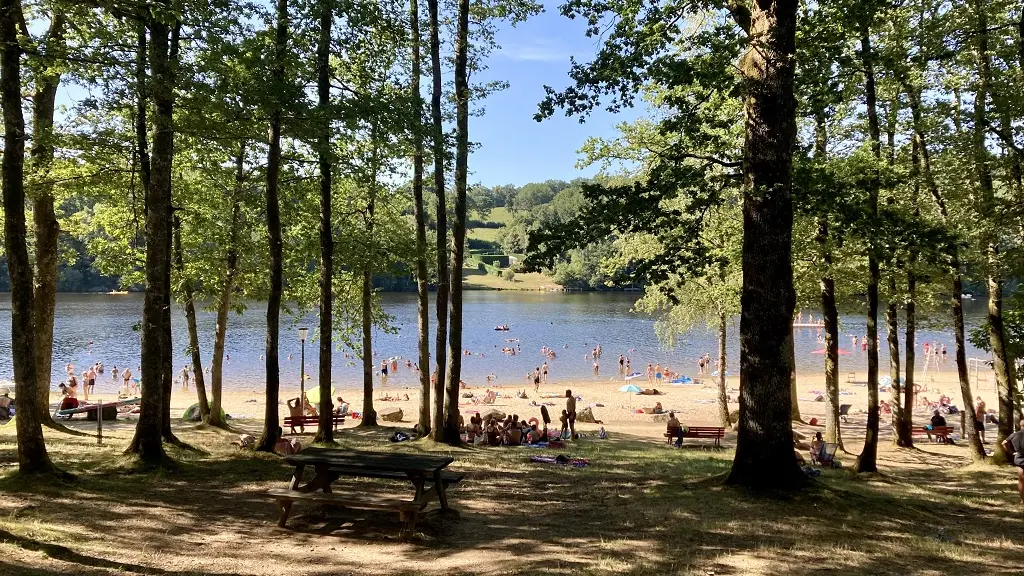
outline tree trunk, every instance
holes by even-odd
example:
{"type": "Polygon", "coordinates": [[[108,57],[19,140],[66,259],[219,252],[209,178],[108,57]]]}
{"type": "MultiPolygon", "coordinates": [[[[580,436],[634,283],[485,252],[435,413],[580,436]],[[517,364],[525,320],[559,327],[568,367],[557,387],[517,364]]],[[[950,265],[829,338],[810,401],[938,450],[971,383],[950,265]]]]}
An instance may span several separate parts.
{"type": "Polygon", "coordinates": [[[413,147],[413,183],[414,216],[416,223],[416,263],[418,338],[418,361],[420,385],[419,427],[421,435],[426,435],[431,430],[431,390],[430,375],[428,273],[426,238],[426,218],[423,196],[424,148],[422,109],[423,104],[420,88],[421,66],[418,0],[410,0],[410,20],[412,55],[411,95],[415,112],[412,125],[413,147]]]}
{"type": "Polygon", "coordinates": [[[245,146],[244,141],[236,158],[235,188],[232,200],[231,217],[227,250],[225,274],[218,299],[212,365],[211,385],[212,401],[210,407],[209,425],[226,428],[227,424],[223,418],[222,404],[223,370],[227,326],[237,272],[238,254],[238,238],[241,224],[240,201],[245,178],[244,170],[245,146]]]}
{"type": "Polygon", "coordinates": [[[744,169],[744,232],[742,256],[743,274],[742,292],[739,427],[736,453],[727,483],[747,486],[791,489],[807,483],[797,463],[792,441],[790,383],[790,362],[782,350],[790,333],[795,300],[793,285],[791,250],[793,212],[791,191],[792,157],[796,131],[793,85],[797,2],[753,3],[749,29],[750,45],[739,66],[746,80],[744,169]]]}
{"type": "MultiPolygon", "coordinates": [[[[271,265],[270,272],[270,286],[267,308],[267,328],[265,350],[266,390],[266,403],[264,429],[257,450],[272,452],[279,436],[279,397],[280,381],[279,348],[280,313],[283,287],[283,243],[280,216],[279,193],[279,180],[281,165],[281,140],[282,104],[279,99],[273,105],[270,115],[269,142],[266,176],[266,213],[271,265]]],[[[288,38],[288,0],[277,0],[276,7],[274,66],[272,73],[272,90],[283,90],[285,78],[285,62],[288,38]]]]}
{"type": "MultiPolygon", "coordinates": [[[[985,451],[975,427],[975,418],[973,410],[969,409],[973,404],[973,397],[970,386],[965,346],[965,339],[962,300],[962,284],[960,267],[959,248],[955,243],[951,243],[946,249],[949,259],[951,278],[951,312],[954,324],[955,352],[961,395],[965,407],[966,435],[969,444],[972,461],[981,462],[986,458],[985,451]]],[[[911,108],[913,125],[925,184],[937,207],[944,223],[950,224],[950,216],[944,199],[938,187],[931,169],[930,154],[924,129],[920,100],[920,89],[909,87],[906,91],[911,108]]],[[[959,132],[959,121],[956,128],[959,132]]]]}
{"type": "MultiPolygon", "coordinates": [[[[994,456],[997,462],[1007,462],[1012,460],[1012,454],[1007,454],[1001,447],[1006,437],[1013,433],[1014,391],[1013,361],[1007,349],[1002,314],[1002,267],[998,234],[992,222],[982,222],[982,241],[987,256],[988,310],[988,329],[989,343],[992,350],[999,408],[999,422],[994,456]]],[[[977,16],[976,49],[978,83],[974,103],[973,152],[978,186],[979,214],[981,218],[994,218],[996,208],[989,154],[985,141],[988,124],[987,109],[990,78],[991,56],[989,52],[987,5],[986,0],[974,0],[973,4],[977,16]]],[[[973,401],[965,405],[966,410],[970,411],[973,401]]]]}
{"type": "Polygon", "coordinates": [[[4,240],[11,285],[11,351],[18,408],[16,423],[18,460],[20,473],[51,473],[54,469],[47,452],[39,416],[46,407],[39,405],[40,398],[35,353],[37,342],[33,310],[33,273],[28,254],[24,180],[25,123],[21,107],[21,48],[18,41],[17,27],[23,16],[20,0],[1,0],[0,5],[0,100],[2,104],[4,123],[4,152],[2,162],[2,191],[4,211],[4,240]]]}
{"type": "Polygon", "coordinates": [[[33,212],[35,243],[35,260],[33,304],[33,320],[36,332],[35,359],[39,416],[41,423],[54,428],[71,431],[53,420],[49,410],[52,373],[53,332],[59,252],[58,245],[60,227],[55,215],[52,178],[49,174],[54,157],[55,146],[54,121],[55,101],[61,78],[59,69],[53,61],[63,53],[66,18],[58,4],[54,9],[44,47],[46,52],[41,58],[41,70],[37,71],[36,89],[32,99],[33,121],[33,143],[30,153],[33,171],[38,181],[33,194],[33,212]]]}
{"type": "MultiPolygon", "coordinates": [[[[838,313],[836,304],[834,280],[832,276],[833,257],[829,237],[829,222],[826,215],[818,218],[818,231],[816,239],[825,272],[819,281],[822,306],[822,314],[825,336],[825,394],[826,398],[825,433],[826,442],[835,443],[842,447],[840,424],[839,394],[838,313]]],[[[815,159],[819,162],[825,162],[827,158],[827,150],[828,136],[825,113],[819,110],[815,115],[815,159]]]]}
{"type": "MultiPolygon", "coordinates": [[[[432,80],[432,144],[434,159],[434,187],[437,203],[436,218],[437,278],[437,292],[435,304],[437,328],[435,342],[436,379],[433,388],[433,408],[431,427],[431,437],[436,441],[444,441],[444,406],[447,334],[448,321],[447,316],[449,293],[449,275],[446,250],[447,242],[447,219],[444,168],[445,151],[441,103],[442,87],[439,30],[438,0],[428,0],[430,27],[430,41],[432,80]]],[[[425,366],[421,366],[421,370],[430,370],[425,366]]]]}
{"type": "MultiPolygon", "coordinates": [[[[171,401],[173,390],[173,355],[171,310],[172,304],[171,262],[172,256],[172,222],[174,217],[173,198],[173,181],[168,169],[168,199],[164,223],[165,231],[164,238],[167,263],[164,270],[166,289],[164,293],[164,302],[162,322],[162,342],[161,380],[163,389],[161,410],[162,418],[161,432],[164,441],[180,446],[186,445],[173,434],[171,415],[171,401]]],[[[173,91],[177,81],[177,70],[181,25],[181,20],[176,20],[171,32],[168,54],[168,81],[171,98],[168,105],[170,113],[173,109],[173,91]]],[[[173,123],[172,125],[171,140],[173,161],[173,123]]]]}
{"type": "MultiPolygon", "coordinates": [[[[902,446],[913,447],[913,437],[912,433],[913,423],[914,397],[916,358],[915,344],[916,334],[916,278],[915,269],[918,258],[918,250],[912,246],[909,266],[907,270],[907,291],[905,341],[905,376],[902,389],[903,393],[901,428],[896,432],[902,439],[902,446]]],[[[913,194],[912,199],[914,218],[920,218],[920,212],[918,200],[920,189],[920,155],[918,142],[915,137],[912,142],[911,159],[911,175],[913,194]]],[[[894,398],[895,402],[900,402],[900,398],[894,398]]]]}
{"type": "Polygon", "coordinates": [[[201,421],[209,424],[210,416],[210,405],[208,400],[203,369],[198,335],[197,320],[193,288],[190,280],[186,275],[184,265],[180,231],[181,223],[179,218],[175,217],[173,221],[175,241],[175,264],[182,278],[183,306],[185,313],[188,330],[189,342],[189,349],[194,377],[193,383],[196,390],[201,421]]]}
{"type": "Polygon", "coordinates": [[[319,367],[318,378],[320,402],[318,428],[313,442],[333,444],[333,401],[331,390],[333,339],[333,262],[334,246],[331,203],[332,177],[331,129],[329,112],[331,83],[330,73],[330,57],[333,16],[333,2],[329,0],[320,0],[320,26],[316,56],[319,128],[318,156],[321,218],[319,231],[321,256],[320,286],[319,367]]]}
{"type": "Polygon", "coordinates": [[[455,68],[456,113],[455,215],[451,248],[449,321],[448,370],[446,381],[446,401],[445,440],[454,446],[460,443],[458,402],[461,377],[463,313],[463,270],[467,214],[468,144],[469,92],[467,63],[468,59],[469,0],[459,0],[455,68]]]}
{"type": "MultiPolygon", "coordinates": [[[[857,472],[877,472],[876,462],[880,420],[879,416],[878,375],[878,332],[877,328],[879,267],[875,243],[869,239],[868,246],[868,258],[869,278],[866,291],[868,308],[867,322],[868,352],[868,413],[866,434],[864,447],[857,461],[857,472]]],[[[865,78],[865,87],[869,133],[873,154],[877,160],[881,160],[880,130],[877,112],[877,100],[874,71],[874,56],[872,50],[869,31],[870,22],[863,22],[861,33],[861,55],[865,78]]],[[[873,216],[877,216],[879,179],[876,173],[868,184],[869,198],[869,207],[873,216]]]]}
{"type": "Polygon", "coordinates": [[[363,413],[360,427],[377,426],[377,417],[373,404],[373,380],[375,364],[372,352],[372,278],[371,271],[367,269],[363,272],[362,285],[362,333],[363,347],[362,352],[363,374],[363,413]]]}
{"type": "Polygon", "coordinates": [[[168,221],[171,210],[171,176],[173,156],[173,83],[169,45],[170,27],[158,17],[149,21],[151,51],[149,60],[152,77],[151,98],[153,109],[153,140],[150,181],[146,196],[146,289],[143,309],[141,359],[142,395],[139,418],[134,438],[126,452],[137,454],[146,463],[161,463],[167,458],[162,446],[163,426],[163,374],[165,357],[165,308],[167,300],[170,258],[168,236],[170,228],[168,221]]]}
{"type": "Polygon", "coordinates": [[[729,416],[726,374],[727,315],[723,312],[719,312],[719,322],[718,332],[719,340],[719,348],[718,352],[719,360],[718,393],[718,397],[719,419],[722,426],[728,428],[730,425],[729,416]]]}

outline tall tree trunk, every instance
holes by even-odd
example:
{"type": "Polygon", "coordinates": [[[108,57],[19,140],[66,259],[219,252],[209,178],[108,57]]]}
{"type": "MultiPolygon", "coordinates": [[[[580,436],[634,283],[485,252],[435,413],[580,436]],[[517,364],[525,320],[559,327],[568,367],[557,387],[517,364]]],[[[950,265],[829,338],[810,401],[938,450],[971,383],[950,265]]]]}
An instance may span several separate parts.
{"type": "MultiPolygon", "coordinates": [[[[279,180],[281,165],[281,143],[282,101],[274,101],[270,116],[269,142],[266,177],[267,226],[271,260],[270,281],[267,309],[267,328],[265,350],[266,390],[266,403],[264,429],[257,450],[272,452],[279,436],[279,401],[280,381],[279,348],[280,313],[283,287],[283,243],[280,216],[279,193],[279,180]]],[[[288,14],[288,0],[277,0],[276,11],[274,65],[272,72],[272,90],[279,93],[283,88],[285,80],[285,61],[287,48],[289,19],[288,14]]]]}
{"type": "Polygon", "coordinates": [[[330,56],[333,15],[333,0],[320,0],[320,26],[316,57],[319,127],[318,155],[321,217],[319,230],[321,255],[320,286],[319,365],[318,379],[320,401],[318,429],[313,442],[334,443],[333,432],[333,401],[331,390],[333,339],[333,262],[334,246],[331,203],[332,177],[332,166],[330,109],[330,56]]]}
{"type": "Polygon", "coordinates": [[[463,313],[463,273],[467,212],[468,147],[469,87],[468,82],[469,0],[459,0],[455,68],[456,118],[455,206],[450,271],[450,289],[448,363],[448,372],[446,380],[446,403],[445,440],[454,445],[460,444],[458,402],[461,377],[463,313]]]}
{"type": "MultiPolygon", "coordinates": [[[[907,447],[913,447],[913,437],[912,433],[913,421],[916,356],[915,346],[916,332],[916,285],[917,281],[915,269],[918,258],[918,250],[912,246],[909,265],[907,269],[907,291],[905,341],[905,376],[902,389],[903,399],[894,398],[894,402],[901,402],[902,407],[901,429],[896,432],[903,438],[903,445],[907,447]]],[[[920,217],[919,199],[921,174],[919,143],[915,137],[912,141],[911,157],[912,203],[915,220],[920,217]]]]}
{"type": "MultiPolygon", "coordinates": [[[[816,238],[823,264],[824,272],[820,280],[820,289],[825,337],[825,391],[826,395],[825,438],[826,442],[835,443],[842,446],[840,427],[839,389],[838,316],[835,293],[835,284],[832,275],[833,256],[829,239],[829,222],[826,215],[818,218],[818,232],[816,238]]],[[[820,162],[826,161],[828,136],[825,113],[819,111],[815,116],[815,159],[820,162]]]]}
{"type": "Polygon", "coordinates": [[[362,342],[363,390],[363,413],[360,427],[377,426],[377,415],[373,405],[373,380],[375,364],[372,351],[372,272],[368,269],[363,271],[362,280],[362,342]]]}
{"type": "MultiPolygon", "coordinates": [[[[949,258],[951,281],[951,313],[954,325],[955,354],[962,401],[965,407],[972,407],[973,399],[970,385],[965,346],[965,327],[962,300],[962,280],[960,267],[959,248],[954,242],[945,248],[949,258]]],[[[920,99],[920,89],[907,87],[906,91],[911,109],[916,142],[920,156],[921,169],[925,184],[936,205],[943,220],[948,225],[952,224],[944,198],[939,189],[931,169],[930,154],[924,129],[920,99]]],[[[967,438],[973,462],[982,462],[986,455],[975,427],[975,416],[973,410],[964,409],[967,438]]]]}
{"type": "MultiPolygon", "coordinates": [[[[879,264],[874,243],[869,240],[868,253],[869,281],[867,285],[868,389],[868,413],[866,434],[864,447],[857,461],[857,472],[877,472],[877,450],[879,431],[878,360],[878,331],[877,327],[878,301],[879,264]]],[[[874,71],[874,56],[871,45],[869,27],[872,16],[862,23],[861,36],[861,55],[865,78],[865,90],[871,147],[876,160],[881,160],[880,130],[877,112],[877,100],[874,71]]],[[[879,179],[876,173],[868,184],[869,192],[869,208],[873,215],[877,215],[879,179]]]]}
{"type": "MultiPolygon", "coordinates": [[[[1012,460],[1012,454],[1007,454],[1001,447],[1006,437],[1013,433],[1014,390],[1013,361],[1007,349],[1002,314],[1002,267],[998,234],[994,222],[983,222],[982,227],[982,242],[987,254],[988,312],[988,329],[989,343],[992,350],[999,408],[999,418],[995,456],[996,462],[1006,462],[1012,460]]],[[[977,66],[977,85],[974,103],[973,151],[978,189],[979,215],[983,218],[995,218],[996,209],[993,182],[988,150],[986,146],[987,110],[990,76],[991,56],[989,52],[987,5],[986,0],[974,0],[973,4],[977,19],[977,29],[975,34],[977,66]]],[[[973,401],[965,406],[969,411],[973,401]]]]}
{"type": "MultiPolygon", "coordinates": [[[[430,27],[430,41],[432,80],[432,150],[434,158],[434,188],[437,202],[436,217],[437,281],[437,291],[435,304],[437,328],[435,342],[436,377],[433,388],[433,411],[431,421],[431,438],[437,441],[444,441],[444,405],[447,331],[448,323],[449,275],[447,259],[447,217],[444,169],[445,149],[441,103],[442,93],[442,83],[439,32],[438,0],[428,0],[430,27]]],[[[421,370],[429,370],[429,366],[421,366],[421,370]]]]}
{"type": "Polygon", "coordinates": [[[222,404],[223,370],[227,327],[238,266],[238,240],[241,223],[240,201],[245,179],[244,167],[245,151],[245,144],[243,141],[236,159],[235,187],[232,199],[231,216],[227,249],[225,274],[218,299],[212,363],[211,387],[212,401],[210,407],[209,425],[213,426],[228,427],[223,418],[222,404]]]}
{"type": "Polygon", "coordinates": [[[414,216],[416,223],[416,271],[417,293],[418,343],[418,359],[420,386],[419,426],[421,434],[426,435],[431,429],[431,388],[430,377],[428,276],[426,234],[426,216],[423,196],[424,148],[422,108],[423,104],[420,87],[421,65],[418,0],[410,0],[410,20],[412,55],[411,95],[415,112],[413,119],[412,133],[413,139],[413,183],[414,216]]]}
{"type": "Polygon", "coordinates": [[[730,427],[726,374],[727,317],[724,311],[720,311],[718,319],[718,336],[719,340],[718,353],[719,365],[718,388],[718,397],[719,419],[722,427],[730,427]]]}
{"type": "MultiPolygon", "coordinates": [[[[903,409],[899,342],[898,335],[898,316],[899,312],[897,273],[901,266],[896,258],[891,258],[888,279],[888,287],[889,295],[886,312],[887,336],[890,363],[891,423],[894,441],[897,446],[912,447],[911,430],[904,422],[906,416],[903,409]]],[[[891,169],[895,167],[896,155],[895,136],[899,103],[895,97],[890,103],[887,113],[887,140],[888,164],[891,169]]],[[[890,194],[887,199],[887,204],[891,209],[896,203],[895,195],[890,194]]]]}
{"type": "Polygon", "coordinates": [[[792,159],[796,129],[793,87],[797,2],[788,0],[771,3],[752,3],[749,28],[750,46],[740,62],[740,69],[746,81],[745,109],[744,188],[743,286],[742,291],[739,428],[736,455],[726,483],[758,487],[794,488],[807,482],[797,464],[792,441],[790,385],[790,363],[783,353],[783,346],[790,333],[795,302],[792,271],[791,246],[793,217],[792,196],[792,159]]]}
{"type": "Polygon", "coordinates": [[[18,460],[20,473],[50,473],[54,469],[47,452],[39,416],[46,407],[39,406],[40,396],[36,389],[39,384],[36,368],[35,350],[37,342],[33,310],[33,273],[28,254],[24,180],[25,123],[21,107],[21,60],[22,50],[18,42],[18,23],[23,17],[20,0],[0,0],[0,100],[2,104],[4,124],[4,152],[2,160],[2,191],[4,211],[4,240],[11,285],[11,351],[18,408],[16,423],[18,460]]]}
{"type": "Polygon", "coordinates": [[[35,243],[35,255],[33,317],[36,333],[35,357],[39,418],[44,425],[63,430],[71,431],[54,421],[49,411],[53,344],[53,330],[56,295],[57,269],[59,262],[58,244],[60,229],[54,210],[53,183],[49,173],[53,162],[55,146],[54,121],[55,101],[61,78],[59,67],[54,66],[55,59],[61,56],[65,49],[64,41],[66,17],[58,4],[51,18],[50,26],[40,47],[44,52],[40,59],[40,68],[36,73],[36,89],[32,99],[33,123],[33,144],[30,151],[32,169],[38,180],[33,196],[33,212],[35,243]]]}
{"type": "Polygon", "coordinates": [[[173,156],[173,81],[169,45],[170,27],[158,17],[149,21],[151,51],[149,59],[152,77],[151,98],[153,109],[153,140],[150,181],[146,196],[146,289],[143,309],[141,359],[142,395],[139,418],[134,437],[127,451],[136,454],[146,463],[161,463],[167,458],[162,445],[164,415],[163,410],[163,374],[165,357],[165,310],[167,299],[170,258],[168,238],[169,230],[168,219],[171,212],[171,175],[173,156]]]}
{"type": "Polygon", "coordinates": [[[189,340],[189,349],[194,377],[193,383],[196,390],[201,421],[209,424],[210,416],[210,406],[207,394],[200,350],[194,294],[192,284],[185,271],[180,229],[181,225],[180,218],[176,217],[173,219],[175,248],[175,265],[182,279],[183,306],[186,318],[189,340]]]}
{"type": "MultiPolygon", "coordinates": [[[[167,263],[164,269],[166,290],[164,294],[164,302],[162,322],[162,341],[161,381],[163,389],[161,409],[162,421],[161,428],[163,441],[181,446],[185,445],[173,434],[171,415],[171,401],[173,390],[173,356],[171,308],[172,304],[171,274],[172,244],[172,223],[174,215],[173,200],[173,185],[169,169],[167,178],[169,194],[164,223],[165,231],[164,238],[167,263]]],[[[181,20],[176,20],[171,32],[168,54],[168,74],[171,98],[169,106],[173,104],[173,91],[177,81],[177,70],[181,25],[181,20]]],[[[173,145],[173,126],[172,128],[172,147],[173,145]]]]}

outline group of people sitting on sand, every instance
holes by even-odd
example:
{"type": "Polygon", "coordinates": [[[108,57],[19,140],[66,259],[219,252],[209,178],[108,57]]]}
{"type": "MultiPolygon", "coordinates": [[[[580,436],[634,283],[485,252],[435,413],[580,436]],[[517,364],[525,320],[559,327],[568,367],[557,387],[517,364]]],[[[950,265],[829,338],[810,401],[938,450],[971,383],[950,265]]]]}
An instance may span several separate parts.
{"type": "Polygon", "coordinates": [[[531,418],[529,422],[525,420],[520,421],[519,416],[515,414],[509,415],[502,421],[495,418],[492,413],[485,421],[478,413],[471,417],[466,430],[468,442],[472,444],[486,444],[492,446],[514,446],[539,443],[547,440],[546,428],[535,418],[531,418]]]}

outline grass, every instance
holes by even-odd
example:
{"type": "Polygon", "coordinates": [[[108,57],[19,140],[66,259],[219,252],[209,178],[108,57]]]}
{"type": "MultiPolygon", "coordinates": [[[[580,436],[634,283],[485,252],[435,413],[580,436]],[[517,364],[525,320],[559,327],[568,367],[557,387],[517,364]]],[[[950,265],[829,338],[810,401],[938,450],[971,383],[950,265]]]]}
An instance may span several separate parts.
{"type": "Polygon", "coordinates": [[[493,242],[497,242],[499,233],[502,230],[499,228],[473,228],[468,230],[468,234],[470,238],[493,242]]]}
{"type": "MultiPolygon", "coordinates": [[[[11,429],[0,428],[0,491],[0,575],[103,574],[225,575],[298,573],[407,574],[723,575],[1020,574],[1024,520],[1009,468],[963,467],[964,458],[930,451],[881,448],[881,475],[857,477],[844,470],[828,470],[802,494],[758,494],[720,485],[734,452],[668,448],[660,439],[613,434],[609,440],[582,439],[564,452],[591,459],[591,466],[580,469],[529,463],[529,454],[552,452],[527,449],[455,449],[427,441],[393,444],[386,441],[392,429],[346,430],[339,435],[344,448],[452,454],[467,479],[449,494],[456,514],[426,513],[413,543],[399,543],[397,515],[320,508],[296,503],[287,531],[278,530],[273,503],[258,493],[266,488],[283,487],[292,470],[277,458],[235,449],[230,433],[183,424],[176,432],[202,452],[172,450],[180,465],[172,472],[143,472],[121,454],[133,431],[128,423],[111,425],[106,446],[96,447],[95,439],[48,434],[53,459],[79,477],[71,484],[37,484],[12,475],[16,458],[11,429]]],[[[401,495],[409,491],[402,484],[341,478],[334,490],[387,490],[401,495]]],[[[258,423],[242,421],[234,425],[251,431],[258,423]]]]}
{"type": "Polygon", "coordinates": [[[470,290],[515,290],[546,291],[560,287],[550,277],[540,273],[516,273],[512,282],[502,277],[485,273],[477,269],[466,267],[463,275],[464,283],[464,288],[470,290]]]}

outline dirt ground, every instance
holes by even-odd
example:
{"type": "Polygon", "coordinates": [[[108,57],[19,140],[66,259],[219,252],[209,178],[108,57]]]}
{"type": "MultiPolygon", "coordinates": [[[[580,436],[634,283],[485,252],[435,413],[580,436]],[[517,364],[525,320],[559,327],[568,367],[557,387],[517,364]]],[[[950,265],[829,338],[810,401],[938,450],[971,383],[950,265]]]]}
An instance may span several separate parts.
{"type": "MultiPolygon", "coordinates": [[[[856,476],[848,472],[863,442],[865,393],[862,385],[843,383],[854,408],[842,431],[848,453],[838,453],[844,469],[826,470],[798,495],[757,494],[721,485],[733,457],[734,435],[728,434],[722,451],[695,440],[679,450],[664,444],[663,423],[629,409],[658,402],[680,410],[684,424],[715,424],[715,405],[696,401],[715,396],[701,386],[671,387],[663,397],[639,397],[617,392],[621,381],[604,384],[551,384],[540,392],[554,394],[570,386],[590,404],[610,435],[606,441],[596,438],[597,424],[580,425],[588,436],[559,451],[522,448],[451,448],[426,441],[390,443],[391,428],[360,429],[351,420],[338,436],[343,448],[451,454],[466,479],[448,494],[455,511],[444,513],[430,507],[411,542],[399,542],[397,513],[341,510],[297,502],[287,529],[278,529],[275,504],[261,492],[284,487],[293,470],[277,457],[241,450],[229,444],[241,433],[258,431],[263,407],[259,395],[241,392],[229,394],[226,409],[237,417],[230,432],[181,423],[175,431],[196,450],[171,449],[178,464],[173,470],[144,471],[122,453],[133,433],[134,421],[106,422],[103,446],[93,437],[47,432],[48,445],[57,464],[78,477],[74,482],[41,485],[17,477],[13,426],[0,428],[0,575],[47,574],[279,575],[506,574],[654,575],[947,574],[1021,574],[1024,569],[1024,509],[1015,493],[1015,473],[1010,467],[970,466],[965,447],[919,443],[915,450],[894,449],[887,429],[882,434],[878,475],[856,476]],[[529,455],[562,453],[591,460],[585,469],[531,463],[529,455]]],[[[334,489],[411,495],[410,486],[394,482],[342,478],[334,489]]],[[[512,389],[500,390],[497,408],[530,417],[540,410],[529,402],[552,401],[559,412],[564,400],[538,398],[516,399],[512,389]]],[[[821,417],[824,405],[810,398],[820,377],[800,378],[803,418],[821,417]]],[[[406,429],[415,417],[414,389],[408,402],[387,403],[403,407],[406,429]]],[[[939,378],[927,386],[952,393],[952,381],[939,378]]],[[[95,424],[75,420],[73,427],[92,434],[95,424]]],[[[175,405],[183,409],[190,397],[176,392],[175,405]]],[[[805,434],[821,428],[798,426],[805,434]]],[[[355,390],[338,392],[356,399],[355,390]]]]}

